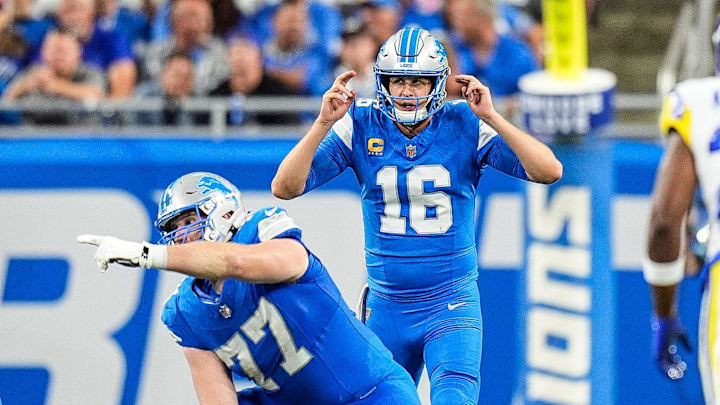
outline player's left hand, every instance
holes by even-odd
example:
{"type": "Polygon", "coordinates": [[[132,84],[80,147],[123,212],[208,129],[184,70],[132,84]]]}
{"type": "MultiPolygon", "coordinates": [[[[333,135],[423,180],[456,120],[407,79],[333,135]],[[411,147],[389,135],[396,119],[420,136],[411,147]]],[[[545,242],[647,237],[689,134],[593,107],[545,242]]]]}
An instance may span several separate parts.
{"type": "Polygon", "coordinates": [[[122,265],[131,267],[154,268],[165,268],[167,261],[167,246],[151,244],[147,242],[140,243],[122,240],[114,237],[84,234],[77,237],[77,241],[83,244],[90,244],[98,247],[94,256],[94,260],[101,272],[106,272],[109,263],[117,263],[122,265]]]}
{"type": "Polygon", "coordinates": [[[692,345],[683,325],[678,317],[662,318],[654,317],[652,321],[653,342],[653,355],[658,365],[665,376],[672,380],[677,380],[682,379],[687,368],[687,364],[682,359],[678,353],[676,341],[682,343],[685,348],[690,351],[692,350],[692,345]]]}
{"type": "Polygon", "coordinates": [[[495,113],[489,88],[481,83],[478,79],[470,75],[455,75],[455,81],[462,85],[461,93],[475,115],[482,119],[490,116],[495,113]]]}

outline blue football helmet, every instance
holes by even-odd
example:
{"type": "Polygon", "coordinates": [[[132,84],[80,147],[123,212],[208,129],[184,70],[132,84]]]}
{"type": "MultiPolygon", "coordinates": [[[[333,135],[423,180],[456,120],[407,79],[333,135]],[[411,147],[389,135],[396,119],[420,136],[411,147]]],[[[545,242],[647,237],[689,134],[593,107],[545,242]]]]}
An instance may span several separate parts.
{"type": "Polygon", "coordinates": [[[378,105],[381,111],[392,120],[404,124],[414,124],[431,116],[441,108],[443,101],[447,94],[445,90],[445,84],[450,72],[446,51],[441,43],[427,31],[418,27],[401,29],[391,36],[383,45],[378,53],[374,67],[376,83],[378,105]],[[389,91],[389,81],[391,76],[420,76],[430,78],[432,82],[430,95],[421,97],[410,97],[392,96],[389,91]],[[411,100],[415,102],[415,111],[398,110],[395,103],[402,100],[411,100]]]}
{"type": "Polygon", "coordinates": [[[158,210],[158,217],[154,224],[162,236],[159,243],[166,244],[184,243],[188,235],[198,230],[202,230],[202,239],[215,242],[225,242],[230,240],[247,219],[247,212],[243,204],[240,191],[229,181],[218,175],[206,172],[194,172],[182,176],[170,184],[163,194],[158,210]],[[195,210],[198,220],[190,224],[173,229],[168,226],[171,220],[190,210],[195,210]],[[176,241],[181,235],[183,240],[176,241]]]}

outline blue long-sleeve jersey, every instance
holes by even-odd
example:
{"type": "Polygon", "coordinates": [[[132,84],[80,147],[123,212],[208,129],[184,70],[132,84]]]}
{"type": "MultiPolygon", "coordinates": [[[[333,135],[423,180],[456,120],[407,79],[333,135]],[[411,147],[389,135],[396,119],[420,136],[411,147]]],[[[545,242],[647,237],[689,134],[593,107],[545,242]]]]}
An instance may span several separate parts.
{"type": "MultiPolygon", "coordinates": [[[[161,318],[180,345],[215,352],[233,373],[252,379],[263,388],[268,398],[279,403],[314,404],[344,404],[363,398],[371,393],[381,381],[394,378],[407,381],[410,392],[414,391],[410,377],[392,358],[390,353],[373,333],[357,320],[344,301],[325,267],[313,254],[309,252],[309,266],[303,276],[294,283],[266,284],[253,284],[231,279],[225,280],[221,294],[215,293],[204,280],[188,277],[166,303],[161,318]]],[[[275,238],[291,238],[301,241],[301,231],[281,208],[273,207],[257,211],[229,243],[253,244],[275,238]]]]}
{"type": "Polygon", "coordinates": [[[447,102],[432,118],[428,126],[410,140],[375,105],[374,100],[359,99],[355,102],[346,115],[337,122],[321,143],[315,155],[304,192],[308,192],[333,178],[350,166],[360,183],[365,232],[366,256],[370,287],[379,293],[398,298],[424,298],[451,291],[453,287],[477,278],[477,257],[474,234],[474,214],[476,186],[485,166],[490,166],[512,176],[527,180],[527,174],[515,154],[493,129],[473,114],[465,101],[447,102]]]}

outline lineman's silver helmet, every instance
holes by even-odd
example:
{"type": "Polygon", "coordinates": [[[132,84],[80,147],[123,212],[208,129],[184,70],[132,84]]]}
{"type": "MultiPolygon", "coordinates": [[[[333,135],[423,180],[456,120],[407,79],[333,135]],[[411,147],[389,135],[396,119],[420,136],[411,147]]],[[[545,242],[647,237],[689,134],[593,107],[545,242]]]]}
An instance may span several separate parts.
{"type": "Polygon", "coordinates": [[[224,242],[230,240],[246,220],[247,214],[240,192],[233,184],[219,175],[207,172],[194,172],[182,176],[170,184],[163,194],[158,210],[158,217],[154,226],[159,230],[162,236],[160,243],[173,244],[180,235],[185,235],[180,243],[184,243],[187,235],[201,229],[203,240],[224,242]],[[170,229],[168,225],[172,219],[189,210],[195,210],[199,220],[191,224],[174,229],[170,229]]]}

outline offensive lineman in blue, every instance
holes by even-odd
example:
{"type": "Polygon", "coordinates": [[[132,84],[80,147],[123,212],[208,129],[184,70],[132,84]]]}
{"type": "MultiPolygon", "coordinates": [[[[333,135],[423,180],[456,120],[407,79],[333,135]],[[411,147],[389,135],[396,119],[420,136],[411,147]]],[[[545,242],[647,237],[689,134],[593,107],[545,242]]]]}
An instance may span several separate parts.
{"type": "Polygon", "coordinates": [[[482,324],[477,284],[477,256],[474,235],[475,188],[486,165],[515,177],[542,183],[551,183],[562,177],[562,166],[548,147],[511,124],[494,110],[489,89],[472,76],[458,75],[455,80],[462,85],[463,100],[443,103],[449,69],[445,49],[430,33],[419,28],[407,28],[399,31],[388,39],[379,51],[375,65],[377,100],[355,100],[355,93],[347,89],[346,84],[356,74],[352,71],[341,74],[323,97],[320,113],[312,127],[282,162],[272,184],[273,193],[280,198],[290,199],[312,190],[351,167],[360,183],[364,219],[369,290],[363,315],[370,327],[418,383],[424,362],[430,375],[432,404],[476,404],[479,396],[482,324]]]}
{"type": "Polygon", "coordinates": [[[284,209],[276,207],[264,208],[253,213],[245,210],[240,193],[230,182],[213,173],[195,172],[180,177],[167,188],[160,204],[156,226],[163,236],[160,245],[125,241],[106,236],[80,235],[77,241],[98,246],[94,260],[103,272],[111,262],[129,266],[170,270],[189,275],[165,304],[162,319],[184,352],[190,367],[196,391],[201,404],[356,404],[361,405],[420,404],[415,387],[408,373],[392,360],[391,355],[375,335],[357,320],[345,303],[323,264],[302,243],[300,230],[284,209]],[[230,372],[253,379],[258,387],[236,394],[230,372]]]}

